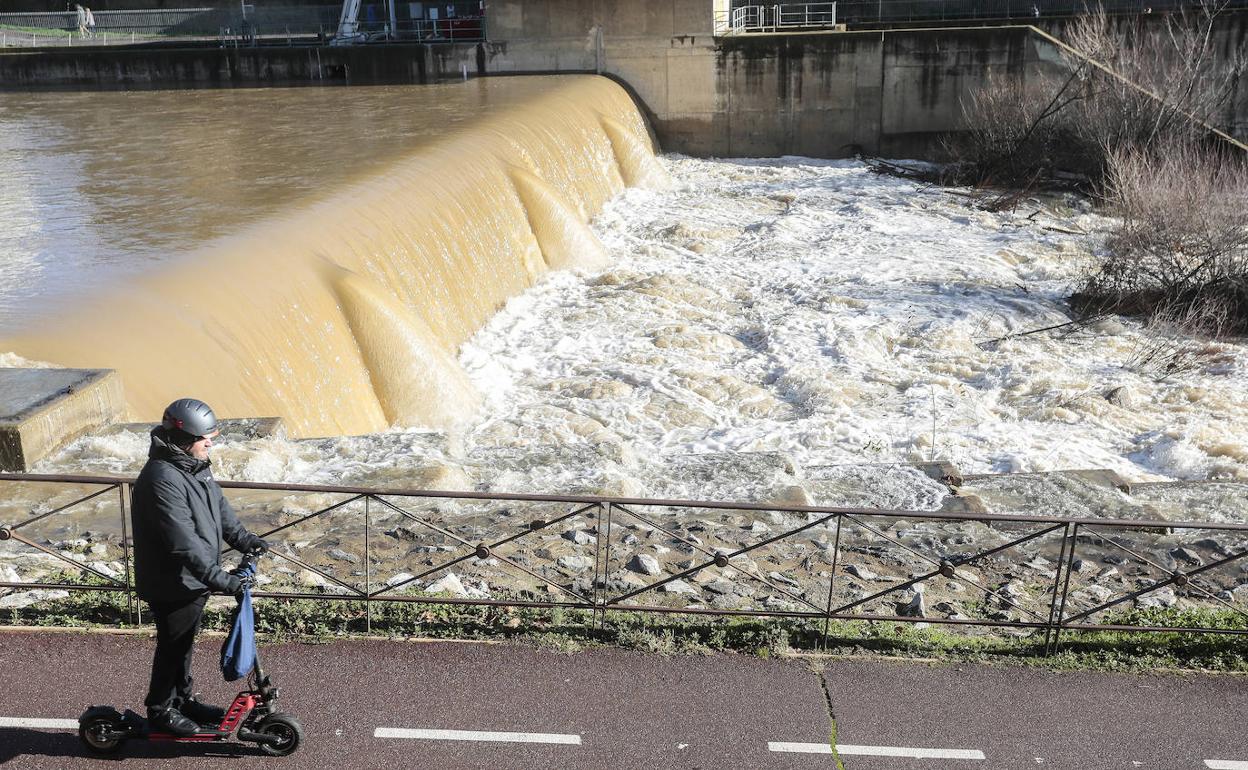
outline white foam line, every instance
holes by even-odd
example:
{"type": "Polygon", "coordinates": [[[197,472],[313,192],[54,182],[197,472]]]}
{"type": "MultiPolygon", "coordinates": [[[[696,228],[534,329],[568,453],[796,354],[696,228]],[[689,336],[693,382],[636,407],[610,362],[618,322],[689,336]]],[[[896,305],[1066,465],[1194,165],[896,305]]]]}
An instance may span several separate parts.
{"type": "MultiPolygon", "coordinates": [[[[981,751],[966,749],[946,749],[882,746],[873,746],[838,744],[836,750],[838,754],[853,755],[903,757],[925,759],[958,759],[981,760],[985,758],[981,751]]],[[[826,743],[768,742],[769,751],[777,752],[829,754],[833,753],[832,747],[826,743]]]]}
{"type": "Polygon", "coordinates": [[[576,734],[559,734],[516,732],[474,731],[434,729],[410,729],[377,727],[374,733],[375,738],[396,738],[434,740],[506,742],[581,745],[581,736],[576,734]]]}
{"type": "Polygon", "coordinates": [[[0,728],[63,729],[78,729],[79,725],[78,719],[46,719],[32,718],[0,717],[0,728]]]}
{"type": "Polygon", "coordinates": [[[1248,770],[1248,761],[1222,760],[1207,759],[1204,762],[1207,768],[1211,770],[1248,770]]]}

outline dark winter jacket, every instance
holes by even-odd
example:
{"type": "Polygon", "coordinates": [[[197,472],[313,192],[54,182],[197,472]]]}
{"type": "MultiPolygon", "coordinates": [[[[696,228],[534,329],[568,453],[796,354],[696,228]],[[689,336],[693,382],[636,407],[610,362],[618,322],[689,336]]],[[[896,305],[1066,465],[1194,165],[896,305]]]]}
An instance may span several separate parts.
{"type": "Polygon", "coordinates": [[[172,601],[189,599],[206,592],[233,593],[238,580],[220,567],[220,558],[224,543],[244,551],[257,547],[261,541],[242,526],[211,473],[209,462],[197,460],[169,441],[163,427],[152,430],[149,457],[133,488],[131,516],[133,529],[135,582],[138,595],[147,601],[172,601]]]}

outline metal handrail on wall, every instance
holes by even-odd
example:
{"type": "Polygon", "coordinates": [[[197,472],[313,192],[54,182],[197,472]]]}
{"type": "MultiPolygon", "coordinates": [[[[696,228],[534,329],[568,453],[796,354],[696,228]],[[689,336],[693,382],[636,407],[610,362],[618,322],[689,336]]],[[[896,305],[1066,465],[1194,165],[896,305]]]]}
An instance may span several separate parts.
{"type": "MultiPolygon", "coordinates": [[[[829,29],[841,24],[851,29],[873,28],[888,25],[963,23],[1068,18],[1087,14],[1089,7],[1101,7],[1109,14],[1146,16],[1200,9],[1201,0],[1102,0],[1091,5],[1083,0],[838,0],[835,21],[824,24],[798,24],[797,28],[829,29]]],[[[734,3],[735,8],[715,13],[716,34],[739,34],[786,31],[794,28],[792,22],[798,19],[797,9],[807,4],[785,4],[781,7],[795,10],[777,14],[775,4],[734,3]],[[785,16],[784,25],[770,23],[773,17],[785,16]]],[[[1248,0],[1221,0],[1218,5],[1221,12],[1248,9],[1248,0]]]]}
{"type": "Polygon", "coordinates": [[[731,10],[730,32],[736,34],[834,28],[837,24],[837,2],[824,2],[818,3],[761,4],[740,6],[731,10]]]}
{"type": "MultiPolygon", "coordinates": [[[[616,612],[795,618],[822,621],[826,637],[830,620],[917,622],[1043,631],[1046,652],[1056,651],[1062,632],[1074,630],[1248,634],[1248,623],[1198,628],[1103,622],[1102,613],[1160,591],[1171,591],[1248,621],[1248,585],[1221,589],[1215,579],[1234,565],[1248,562],[1248,524],[775,505],[735,502],[428,491],[340,486],[223,482],[245,522],[252,516],[245,493],[277,492],[342,498],[256,531],[274,544],[273,557],[319,579],[321,590],[257,590],[256,597],[364,602],[371,627],[371,603],[396,601],[539,608],[562,607],[589,610],[599,625],[616,612]],[[339,575],[289,544],[301,527],[341,516],[362,529],[363,561],[353,576],[339,575]],[[984,617],[941,617],[903,612],[885,598],[937,579],[963,592],[984,608],[984,617]],[[487,563],[516,583],[474,596],[450,596],[411,592],[432,576],[487,563]],[[391,548],[400,536],[429,563],[379,582],[375,569],[383,551],[375,528],[398,521],[402,525],[385,532],[391,548]],[[708,591],[750,595],[760,590],[768,594],[767,607],[715,607],[704,600],[708,591]],[[848,561],[867,554],[898,567],[906,576],[875,576],[848,561]],[[455,506],[488,506],[486,530],[464,529],[464,514],[442,510],[455,506]],[[683,558],[665,567],[639,560],[639,534],[654,552],[678,551],[683,558]],[[986,540],[964,548],[947,544],[958,539],[939,535],[972,527],[986,540]],[[586,555],[543,556],[552,540],[577,542],[586,555]],[[993,568],[1009,574],[1033,570],[1032,583],[993,585],[993,568]],[[1120,573],[1135,580],[1112,590],[1095,582],[1101,576],[1120,573]],[[755,559],[798,560],[783,572],[759,568],[755,559]],[[547,512],[533,519],[515,515],[527,503],[547,512]],[[628,583],[619,583],[620,567],[641,563],[628,583]],[[700,590],[692,586],[708,571],[716,578],[700,590]],[[714,516],[733,523],[717,534],[714,516]],[[820,562],[814,565],[810,548],[819,549],[820,562]],[[1043,546],[1054,559],[1036,556],[1043,546]]],[[[0,541],[11,541],[97,579],[95,586],[68,581],[0,582],[0,588],[125,591],[131,619],[138,622],[127,511],[131,478],[0,473],[0,511],[14,504],[3,484],[75,485],[89,488],[71,500],[21,517],[0,513],[0,541]],[[110,574],[34,535],[32,526],[62,516],[85,503],[107,499],[118,494],[123,575],[110,574]]]]}

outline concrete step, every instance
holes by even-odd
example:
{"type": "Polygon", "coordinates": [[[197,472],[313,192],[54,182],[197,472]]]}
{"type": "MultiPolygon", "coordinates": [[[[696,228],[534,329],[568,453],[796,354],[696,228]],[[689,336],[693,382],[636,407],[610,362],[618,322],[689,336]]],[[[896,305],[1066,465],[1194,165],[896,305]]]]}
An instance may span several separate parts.
{"type": "Polygon", "coordinates": [[[121,377],[113,370],[0,368],[0,471],[25,472],[35,463],[82,435],[120,421],[126,412],[121,377]]]}

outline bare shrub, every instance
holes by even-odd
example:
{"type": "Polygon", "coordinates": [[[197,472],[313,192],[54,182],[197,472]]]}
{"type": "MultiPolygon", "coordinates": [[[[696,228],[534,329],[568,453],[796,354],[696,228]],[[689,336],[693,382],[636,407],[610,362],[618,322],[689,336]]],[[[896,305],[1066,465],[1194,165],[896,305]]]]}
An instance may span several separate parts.
{"type": "Polygon", "coordinates": [[[1197,334],[1248,333],[1248,168],[1243,150],[1211,128],[1224,120],[1236,87],[1248,70],[1248,39],[1228,40],[1215,35],[1223,1],[1208,0],[1196,8],[1168,14],[1158,20],[1113,18],[1099,8],[1076,19],[1065,32],[1067,43],[1080,55],[1067,55],[1068,72],[1023,86],[992,79],[963,106],[971,129],[951,151],[958,160],[951,181],[1011,188],[985,204],[993,210],[1012,206],[1034,187],[1070,184],[1070,173],[1084,173],[1088,190],[1113,208],[1122,221],[1107,241],[1102,257],[1072,301],[1085,319],[1109,312],[1144,316],[1158,343],[1140,354],[1140,366],[1175,371],[1183,354],[1162,341],[1197,334]]]}
{"type": "Polygon", "coordinates": [[[1170,137],[1204,136],[1208,126],[1218,126],[1235,92],[1236,82],[1248,65],[1248,47],[1242,42],[1220,48],[1215,35],[1217,20],[1227,3],[1208,0],[1201,5],[1164,16],[1160,23],[1148,23],[1142,17],[1133,24],[1115,23],[1102,6],[1078,18],[1066,32],[1066,42],[1082,55],[1109,68],[1117,77],[1091,65],[1077,78],[1086,98],[1073,102],[1075,109],[1065,118],[1086,143],[1109,152],[1132,147],[1141,148],[1170,137]]]}
{"type": "MultiPolygon", "coordinates": [[[[1008,188],[1023,193],[1042,182],[1051,187],[1064,169],[1083,167],[1088,155],[1081,138],[1061,116],[1081,94],[1072,87],[1076,77],[1073,73],[1060,81],[1050,77],[1040,78],[1026,85],[1016,78],[993,76],[961,106],[971,129],[946,143],[946,151],[953,158],[944,180],[949,183],[1008,188]]],[[[989,208],[1001,209],[1004,199],[990,203],[989,208]]]]}
{"type": "Polygon", "coordinates": [[[1124,368],[1156,380],[1163,380],[1176,375],[1198,370],[1220,359],[1221,353],[1210,346],[1203,338],[1221,336],[1231,324],[1232,307],[1221,297],[1206,297],[1202,302],[1191,306],[1169,305],[1155,311],[1146,324],[1144,336],[1131,352],[1124,364],[1124,368]]]}
{"type": "Polygon", "coordinates": [[[1145,149],[1118,149],[1109,154],[1106,199],[1121,222],[1106,241],[1104,254],[1074,299],[1076,307],[1086,312],[1118,312],[1169,320],[1169,325],[1209,334],[1248,332],[1248,165],[1242,157],[1220,155],[1189,139],[1171,138],[1145,149]]]}
{"type": "Polygon", "coordinates": [[[1065,54],[1069,70],[1063,75],[1034,79],[1025,87],[995,77],[962,105],[970,130],[946,147],[954,161],[955,182],[1028,188],[1037,184],[1070,183],[1070,174],[1083,175],[1094,190],[1103,182],[1111,153],[1132,148],[1141,149],[1172,138],[1208,137],[1211,126],[1222,122],[1239,78],[1248,70],[1248,40],[1221,45],[1215,34],[1217,19],[1225,3],[1209,0],[1197,8],[1166,15],[1159,21],[1114,19],[1099,7],[1074,20],[1063,36],[1077,55],[1065,54]]]}

